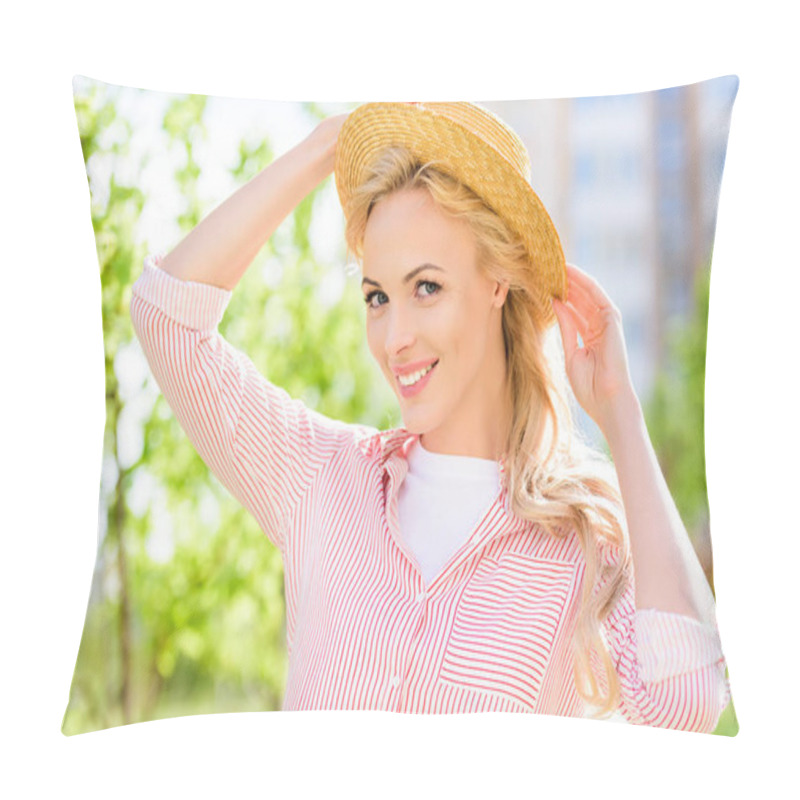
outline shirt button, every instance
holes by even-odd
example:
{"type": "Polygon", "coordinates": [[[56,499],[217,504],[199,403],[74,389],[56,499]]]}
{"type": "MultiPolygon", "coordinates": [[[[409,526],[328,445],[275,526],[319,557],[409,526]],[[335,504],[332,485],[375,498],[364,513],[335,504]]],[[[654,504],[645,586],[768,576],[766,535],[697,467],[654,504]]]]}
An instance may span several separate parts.
{"type": "Polygon", "coordinates": [[[391,679],[390,683],[393,688],[397,688],[400,684],[400,680],[399,676],[395,675],[391,679]]]}
{"type": "Polygon", "coordinates": [[[426,593],[424,589],[417,594],[416,598],[417,602],[421,602],[425,600],[426,598],[426,593]]]}

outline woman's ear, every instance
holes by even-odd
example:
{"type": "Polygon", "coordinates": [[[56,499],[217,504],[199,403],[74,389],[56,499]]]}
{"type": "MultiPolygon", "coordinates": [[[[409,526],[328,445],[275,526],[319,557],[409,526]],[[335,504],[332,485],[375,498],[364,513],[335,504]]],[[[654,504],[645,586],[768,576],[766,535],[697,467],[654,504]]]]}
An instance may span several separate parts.
{"type": "Polygon", "coordinates": [[[493,299],[493,304],[497,307],[502,307],[506,299],[509,288],[509,281],[495,281],[495,289],[493,299]]]}

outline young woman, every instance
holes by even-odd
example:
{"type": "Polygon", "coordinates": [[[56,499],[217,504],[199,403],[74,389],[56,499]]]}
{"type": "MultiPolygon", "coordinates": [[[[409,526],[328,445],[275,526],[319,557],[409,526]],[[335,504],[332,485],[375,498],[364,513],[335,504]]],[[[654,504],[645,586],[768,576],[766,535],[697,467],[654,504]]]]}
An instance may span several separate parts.
{"type": "Polygon", "coordinates": [[[156,380],[204,461],[256,519],[284,558],[289,666],[284,709],[378,709],[425,713],[497,710],[580,716],[618,711],[631,723],[711,731],[730,697],[711,594],[658,466],[629,374],[620,315],[598,283],[564,261],[557,233],[529,182],[529,157],[517,135],[492,113],[470,103],[372,103],[326,121],[211,213],[169,255],[149,257],[130,301],[133,323],[156,380]],[[361,261],[369,349],[398,397],[404,426],[387,432],[336,421],[314,412],[260,375],[216,330],[232,291],[262,245],[297,204],[335,168],[349,249],[361,261]],[[575,435],[567,385],[609,442],[614,466],[575,435]]]}

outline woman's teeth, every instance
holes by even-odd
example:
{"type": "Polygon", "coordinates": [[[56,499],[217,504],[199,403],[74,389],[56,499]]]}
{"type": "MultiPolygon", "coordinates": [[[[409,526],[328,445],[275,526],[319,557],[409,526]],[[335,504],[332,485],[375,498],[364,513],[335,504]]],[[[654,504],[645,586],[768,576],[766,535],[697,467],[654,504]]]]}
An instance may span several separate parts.
{"type": "Polygon", "coordinates": [[[434,362],[433,364],[415,373],[405,376],[398,376],[398,380],[402,386],[408,387],[415,383],[423,377],[434,367],[437,362],[434,362]]]}

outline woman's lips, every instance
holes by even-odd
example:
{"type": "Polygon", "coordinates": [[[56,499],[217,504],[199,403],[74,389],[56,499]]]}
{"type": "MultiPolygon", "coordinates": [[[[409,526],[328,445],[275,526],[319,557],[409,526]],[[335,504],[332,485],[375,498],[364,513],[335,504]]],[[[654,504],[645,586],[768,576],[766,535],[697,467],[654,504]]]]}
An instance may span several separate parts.
{"type": "Polygon", "coordinates": [[[392,373],[396,376],[407,376],[427,368],[438,361],[438,359],[427,359],[411,363],[405,364],[401,366],[397,365],[391,365],[392,373]]]}
{"type": "Polygon", "coordinates": [[[426,386],[434,372],[439,362],[437,360],[426,374],[419,380],[411,386],[403,386],[399,381],[399,377],[396,376],[397,383],[402,397],[407,398],[412,397],[420,393],[426,386]]]}

